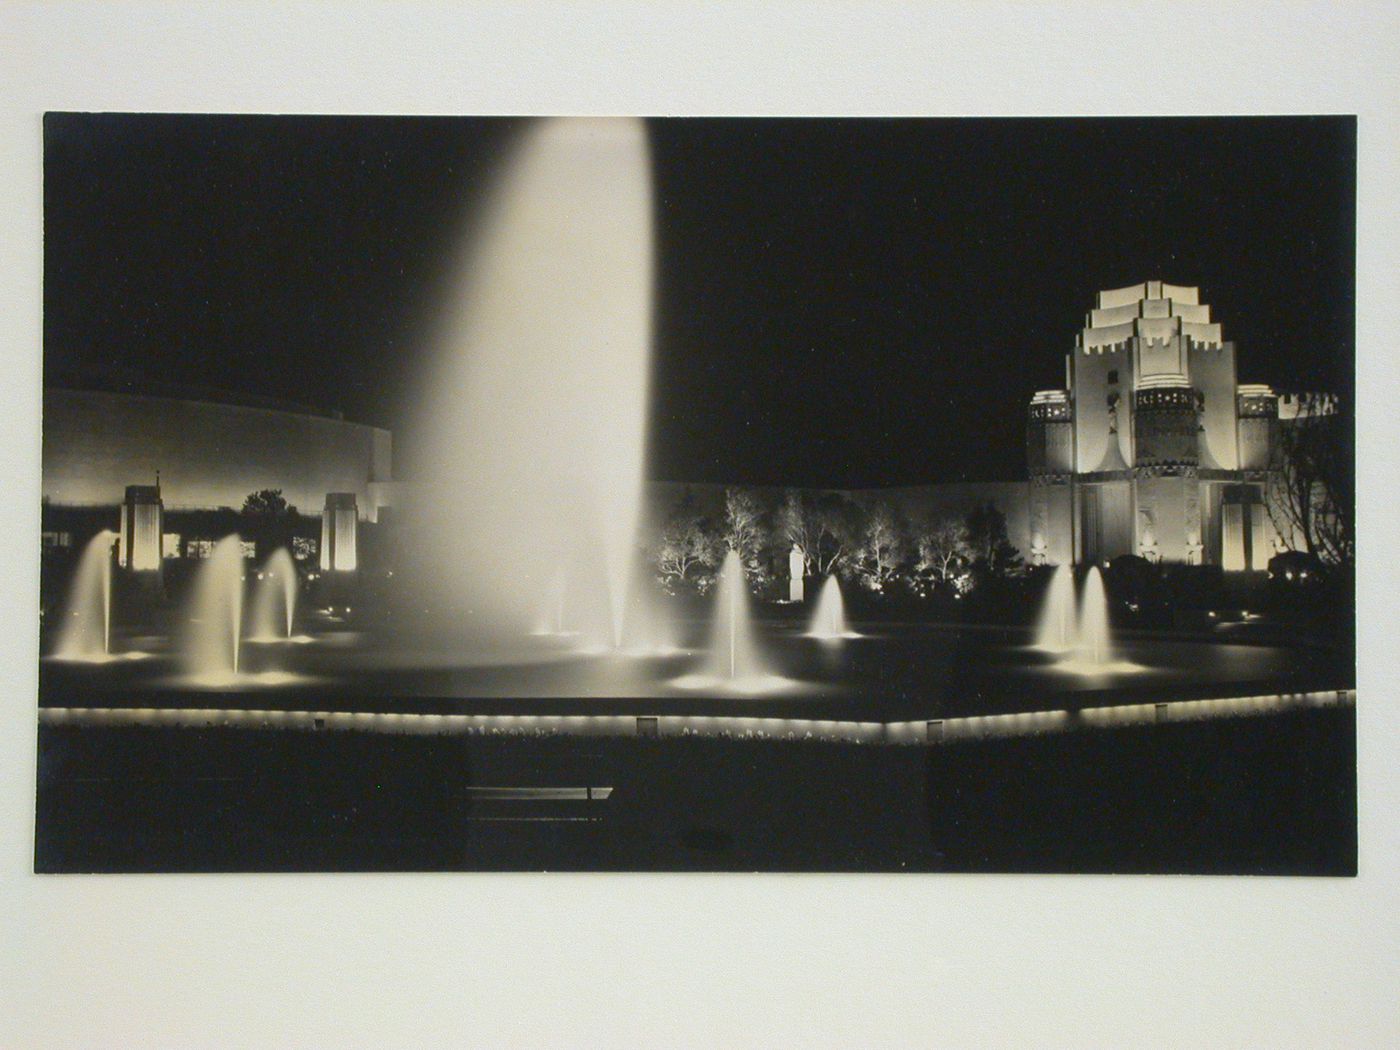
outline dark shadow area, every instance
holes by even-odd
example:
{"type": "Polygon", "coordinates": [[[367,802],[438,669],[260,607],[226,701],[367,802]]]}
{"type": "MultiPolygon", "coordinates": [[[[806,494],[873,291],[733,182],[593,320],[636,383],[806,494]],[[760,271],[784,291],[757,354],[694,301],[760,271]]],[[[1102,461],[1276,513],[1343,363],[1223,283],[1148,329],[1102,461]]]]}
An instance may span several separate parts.
{"type": "Polygon", "coordinates": [[[942,845],[950,871],[1339,875],[1356,874],[1355,709],[1336,709],[1271,716],[1137,727],[1043,737],[957,742],[928,752],[931,836],[942,845]]]}
{"type": "Polygon", "coordinates": [[[400,736],[360,732],[44,726],[39,729],[36,871],[42,872],[257,872],[485,870],[874,871],[1354,874],[1356,866],[1355,710],[1341,709],[918,747],[734,738],[589,738],[554,736],[400,736]],[[516,798],[482,791],[488,787],[587,787],[592,797],[516,798]]]}

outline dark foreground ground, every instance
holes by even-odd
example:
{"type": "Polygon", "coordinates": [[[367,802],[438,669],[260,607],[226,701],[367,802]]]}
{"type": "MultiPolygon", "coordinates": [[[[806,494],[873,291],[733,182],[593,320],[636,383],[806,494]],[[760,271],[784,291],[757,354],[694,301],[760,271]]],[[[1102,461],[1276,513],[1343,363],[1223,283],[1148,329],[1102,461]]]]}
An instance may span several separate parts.
{"type": "Polygon", "coordinates": [[[39,872],[204,872],[474,870],[735,870],[1354,874],[1356,865],[1355,710],[1347,707],[1255,717],[1004,739],[957,741],[928,747],[706,738],[403,736],[371,733],[46,725],[40,727],[35,866],[39,872]],[[575,789],[524,794],[490,789],[575,789]]]}

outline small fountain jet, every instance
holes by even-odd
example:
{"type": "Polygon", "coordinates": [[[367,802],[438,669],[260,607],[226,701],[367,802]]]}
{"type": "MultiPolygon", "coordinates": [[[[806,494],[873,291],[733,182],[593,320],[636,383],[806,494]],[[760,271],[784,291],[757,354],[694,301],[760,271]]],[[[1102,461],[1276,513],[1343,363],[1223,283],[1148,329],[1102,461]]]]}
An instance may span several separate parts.
{"type": "Polygon", "coordinates": [[[244,567],[240,536],[230,535],[220,540],[198,572],[191,600],[189,629],[182,647],[183,662],[192,682],[219,686],[238,683],[242,629],[243,583],[244,567]]]}
{"type": "Polygon", "coordinates": [[[296,567],[290,555],[284,547],[269,556],[259,572],[254,586],[247,641],[255,643],[297,642],[311,639],[293,634],[296,608],[298,583],[296,567]]]}
{"type": "Polygon", "coordinates": [[[790,681],[772,672],[761,656],[750,617],[746,575],[739,554],[731,549],[726,556],[720,573],[708,654],[698,673],[683,676],[672,683],[682,688],[749,695],[779,691],[791,685],[790,681]]]}
{"type": "Polygon", "coordinates": [[[1113,642],[1108,610],[1108,601],[1100,571],[1096,565],[1089,570],[1080,599],[1077,618],[1073,616],[1073,586],[1069,568],[1060,566],[1051,582],[1037,635],[1036,648],[1061,655],[1054,666],[1056,670],[1087,676],[1129,674],[1142,670],[1138,665],[1118,658],[1113,642]]]}
{"type": "Polygon", "coordinates": [[[836,575],[827,578],[822,587],[814,614],[806,636],[828,642],[838,642],[844,639],[859,637],[859,634],[851,629],[846,618],[842,593],[836,575]]]}
{"type": "Polygon", "coordinates": [[[118,535],[110,530],[103,530],[93,537],[84,550],[77,567],[63,613],[64,617],[54,654],[57,659],[86,662],[104,662],[110,658],[112,583],[112,549],[118,535]]]}
{"type": "Polygon", "coordinates": [[[1061,654],[1071,651],[1076,647],[1078,630],[1076,614],[1073,575],[1070,566],[1062,565],[1055,569],[1047,593],[1036,635],[1035,647],[1045,652],[1061,654]]]}

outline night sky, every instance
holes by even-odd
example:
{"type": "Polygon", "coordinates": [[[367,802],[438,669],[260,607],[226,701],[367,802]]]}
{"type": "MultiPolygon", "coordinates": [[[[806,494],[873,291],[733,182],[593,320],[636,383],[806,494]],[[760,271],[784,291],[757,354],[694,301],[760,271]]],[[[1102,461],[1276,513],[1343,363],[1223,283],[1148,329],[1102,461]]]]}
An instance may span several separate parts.
{"type": "MultiPolygon", "coordinates": [[[[1024,405],[1034,389],[1063,386],[1063,362],[1097,290],[1153,279],[1198,286],[1239,353],[1240,381],[1351,394],[1354,293],[1355,123],[1349,118],[882,120],[673,119],[651,121],[659,251],[651,474],[660,479],[842,487],[1024,477],[1024,405]]],[[[350,418],[397,428],[451,246],[523,120],[49,115],[45,129],[45,380],[144,390],[176,383],[341,409],[350,418]]]]}

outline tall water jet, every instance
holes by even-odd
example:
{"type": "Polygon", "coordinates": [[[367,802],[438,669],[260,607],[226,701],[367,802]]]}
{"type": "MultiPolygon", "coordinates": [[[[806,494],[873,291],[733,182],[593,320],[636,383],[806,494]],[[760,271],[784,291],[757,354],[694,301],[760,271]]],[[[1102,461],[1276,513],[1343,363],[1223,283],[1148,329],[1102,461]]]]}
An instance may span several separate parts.
{"type": "Polygon", "coordinates": [[[54,655],[64,660],[99,661],[106,658],[110,652],[112,573],[112,549],[118,534],[110,530],[102,530],[89,542],[79,560],[71,586],[54,655]]]}
{"type": "Polygon", "coordinates": [[[761,657],[750,616],[747,578],[739,554],[732,550],[726,555],[719,577],[707,656],[698,672],[675,680],[674,684],[687,689],[712,689],[716,691],[749,694],[775,691],[790,684],[787,680],[773,673],[761,657]]]}
{"type": "Polygon", "coordinates": [[[1090,666],[1101,667],[1114,663],[1114,655],[1110,631],[1107,599],[1100,570],[1095,566],[1090,569],[1085,581],[1080,604],[1078,629],[1076,643],[1076,663],[1090,666]]]}
{"type": "Polygon", "coordinates": [[[645,125],[636,119],[560,119],[535,123],[522,135],[473,228],[472,242],[435,340],[435,351],[409,431],[414,481],[408,512],[416,524],[418,561],[407,574],[415,607],[427,610],[425,627],[446,635],[451,644],[490,651],[503,649],[538,626],[539,611],[549,605],[558,565],[585,538],[599,578],[611,645],[619,644],[640,504],[652,327],[653,212],[645,125]]]}
{"type": "Polygon", "coordinates": [[[195,679],[213,684],[236,679],[239,671],[244,568],[240,536],[232,535],[218,541],[208,559],[200,566],[195,580],[190,609],[190,623],[181,653],[187,673],[195,679]]]}
{"type": "Polygon", "coordinates": [[[806,636],[826,641],[835,641],[859,636],[849,626],[845,614],[843,597],[836,575],[827,576],[821,590],[817,605],[806,636]]]}
{"type": "Polygon", "coordinates": [[[249,641],[269,641],[291,639],[293,631],[298,582],[295,565],[286,548],[280,548],[267,558],[259,573],[254,588],[250,612],[249,641]]]}
{"type": "Polygon", "coordinates": [[[718,580],[714,617],[711,632],[709,654],[701,673],[707,676],[729,680],[758,678],[767,673],[759,658],[750,620],[748,586],[740,555],[731,549],[725,557],[718,580]]]}
{"type": "Polygon", "coordinates": [[[1073,650],[1077,643],[1077,629],[1073,572],[1068,565],[1060,565],[1054,571],[1044,601],[1035,636],[1035,647],[1045,652],[1064,653],[1073,650]]]}

